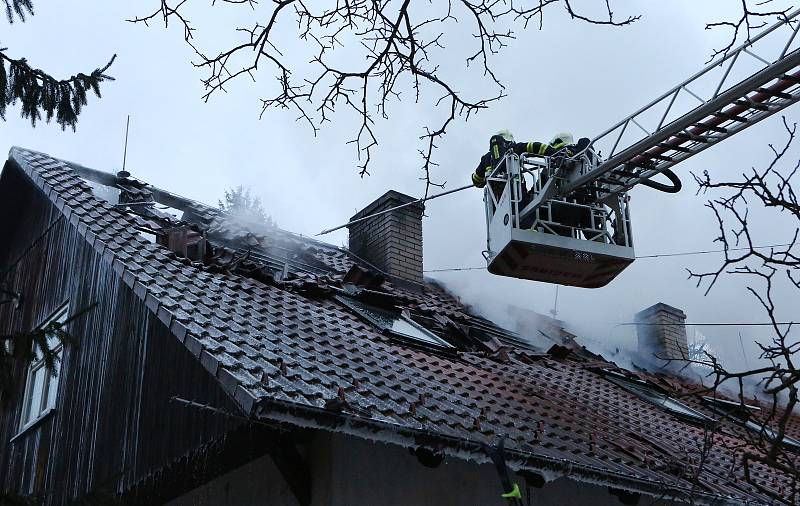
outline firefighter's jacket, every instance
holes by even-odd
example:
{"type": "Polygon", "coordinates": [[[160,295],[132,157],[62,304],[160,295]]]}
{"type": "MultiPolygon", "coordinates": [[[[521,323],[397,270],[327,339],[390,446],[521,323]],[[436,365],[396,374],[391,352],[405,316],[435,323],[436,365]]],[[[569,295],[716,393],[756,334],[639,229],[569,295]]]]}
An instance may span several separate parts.
{"type": "Polygon", "coordinates": [[[529,153],[547,156],[551,156],[562,149],[566,145],[562,143],[555,145],[539,142],[516,143],[510,142],[496,142],[493,137],[490,146],[490,151],[483,156],[478,166],[475,170],[472,176],[473,183],[477,186],[482,187],[485,183],[486,174],[490,173],[495,164],[501,159],[510,148],[517,154],[529,153]]]}

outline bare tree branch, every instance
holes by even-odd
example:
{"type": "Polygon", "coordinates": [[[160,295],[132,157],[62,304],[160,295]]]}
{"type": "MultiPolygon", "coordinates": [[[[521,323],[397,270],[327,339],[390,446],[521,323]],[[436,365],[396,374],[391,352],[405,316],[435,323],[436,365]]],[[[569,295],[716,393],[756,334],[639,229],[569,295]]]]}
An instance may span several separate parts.
{"type": "Polygon", "coordinates": [[[785,18],[786,14],[790,9],[762,10],[760,8],[765,5],[770,4],[773,0],[768,0],[753,2],[756,7],[751,7],[746,0],[740,0],[741,4],[741,17],[734,21],[719,21],[706,24],[706,30],[717,28],[726,28],[732,33],[728,44],[718,49],[714,50],[708,61],[709,62],[718,56],[727,54],[740,39],[750,40],[753,31],[762,28],[766,26],[770,17],[785,18]]]}
{"type": "Polygon", "coordinates": [[[160,0],[159,5],[147,14],[128,21],[147,24],[158,19],[168,26],[171,21],[181,26],[184,40],[196,55],[194,66],[206,71],[204,101],[241,78],[255,80],[259,70],[271,72],[277,83],[277,93],[262,99],[261,115],[271,109],[290,109],[316,133],[342,107],[360,119],[350,142],[356,148],[361,176],[367,175],[374,150],[379,142],[374,121],[389,119],[389,105],[402,99],[404,91],[411,90],[416,103],[430,99],[443,116],[436,123],[425,125],[420,136],[423,176],[427,190],[442,183],[434,182],[432,171],[436,165],[433,157],[437,144],[455,119],[461,117],[466,120],[505,96],[505,87],[492,67],[492,60],[515,36],[513,27],[520,24],[523,29],[536,18],[541,25],[544,8],[560,4],[573,19],[600,25],[623,26],[638,20],[638,15],[617,20],[607,0],[604,15],[597,17],[579,11],[570,0],[540,0],[528,2],[502,2],[494,0],[450,0],[445,4],[423,3],[406,0],[379,2],[364,0],[341,0],[327,6],[313,5],[305,0],[275,0],[263,6],[251,0],[231,0],[220,3],[230,8],[245,7],[252,9],[253,25],[235,29],[240,41],[228,47],[205,52],[195,40],[196,30],[188,18],[187,0],[160,0]],[[465,65],[478,67],[495,90],[472,97],[442,70],[442,64],[451,62],[445,40],[447,34],[472,33],[476,50],[467,53],[465,65]],[[310,61],[300,61],[283,52],[289,44],[286,33],[293,27],[311,55],[310,61]],[[340,58],[342,51],[362,51],[363,57],[340,58]]]}
{"type": "MultiPolygon", "coordinates": [[[[785,158],[796,136],[796,124],[790,124],[783,118],[787,139],[780,148],[769,145],[773,157],[763,169],[752,168],[735,181],[712,181],[707,171],[701,176],[693,175],[699,186],[698,192],[724,192],[722,196],[709,201],[706,205],[713,211],[718,222],[719,236],[714,240],[723,244],[725,258],[716,270],[701,273],[689,272],[699,286],[706,284],[706,294],[714,287],[723,273],[734,275],[748,280],[747,292],[760,304],[771,322],[772,336],[767,343],[758,342],[762,366],[736,372],[727,368],[713,355],[706,353],[704,357],[685,357],[684,363],[702,365],[707,374],[704,388],[694,394],[706,393],[715,398],[733,390],[740,405],[728,415],[750,429],[743,432],[745,446],[733,447],[729,441],[723,444],[740,455],[745,481],[759,491],[782,503],[797,504],[800,473],[797,456],[787,449],[784,440],[795,409],[798,405],[798,384],[800,377],[796,355],[800,347],[793,322],[786,324],[777,315],[786,301],[776,297],[776,287],[779,282],[800,290],[800,256],[797,239],[800,232],[800,206],[793,187],[800,161],[783,170],[785,158]],[[765,250],[755,249],[753,237],[758,231],[749,220],[750,211],[757,210],[776,213],[794,225],[788,245],[765,250]],[[775,476],[774,483],[769,484],[756,480],[753,468],[764,465],[775,476]],[[748,391],[760,392],[760,398],[750,401],[748,391]],[[731,245],[744,247],[733,255],[731,245]]],[[[790,310],[796,310],[796,300],[789,304],[790,310]]]]}

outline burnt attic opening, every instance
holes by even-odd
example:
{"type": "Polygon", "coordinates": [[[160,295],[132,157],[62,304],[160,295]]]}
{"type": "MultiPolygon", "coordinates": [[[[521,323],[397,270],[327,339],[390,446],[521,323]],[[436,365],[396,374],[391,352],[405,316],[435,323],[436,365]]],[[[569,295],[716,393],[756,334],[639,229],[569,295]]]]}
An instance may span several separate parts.
{"type": "MultiPolygon", "coordinates": [[[[353,264],[343,276],[319,257],[332,251],[352,257],[350,252],[282,231],[275,226],[255,233],[250,225],[229,217],[218,210],[159,189],[131,177],[105,173],[74,164],[69,164],[87,184],[95,196],[112,204],[118,211],[134,218],[139,235],[149,242],[163,246],[179,257],[187,259],[213,272],[234,273],[296,292],[307,297],[332,299],[381,333],[406,345],[449,354],[460,352],[491,352],[505,345],[531,348],[525,339],[482,318],[464,314],[456,322],[434,306],[421,308],[400,296],[405,292],[421,291],[421,221],[416,209],[411,215],[407,209],[402,216],[389,216],[381,229],[384,241],[368,244],[372,253],[379,251],[385,256],[376,259],[383,269],[362,262],[353,264]],[[394,250],[399,241],[416,243],[413,255],[394,250]]],[[[394,191],[378,200],[385,206],[407,198],[394,191]]]]}

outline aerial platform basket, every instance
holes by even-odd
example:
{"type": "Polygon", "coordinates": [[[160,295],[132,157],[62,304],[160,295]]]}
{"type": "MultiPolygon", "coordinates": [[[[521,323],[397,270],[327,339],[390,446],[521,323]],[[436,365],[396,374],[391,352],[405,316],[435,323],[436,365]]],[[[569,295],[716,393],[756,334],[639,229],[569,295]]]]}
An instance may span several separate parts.
{"type": "Polygon", "coordinates": [[[602,287],[611,281],[635,259],[628,208],[628,196],[623,192],[603,201],[591,187],[583,193],[572,193],[563,197],[558,195],[558,186],[569,172],[591,170],[598,159],[588,150],[584,155],[575,159],[526,155],[507,154],[487,178],[484,196],[487,222],[487,249],[484,253],[490,273],[511,277],[588,288],[602,287]]]}

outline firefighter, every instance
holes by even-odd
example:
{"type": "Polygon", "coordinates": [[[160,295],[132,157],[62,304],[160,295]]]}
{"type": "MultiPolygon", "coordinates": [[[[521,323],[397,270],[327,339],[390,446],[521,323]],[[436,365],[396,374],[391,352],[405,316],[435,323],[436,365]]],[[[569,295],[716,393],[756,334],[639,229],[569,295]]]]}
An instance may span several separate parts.
{"type": "Polygon", "coordinates": [[[485,178],[503,157],[508,150],[512,150],[517,154],[529,153],[547,156],[551,156],[560,151],[565,147],[573,144],[573,135],[565,132],[556,134],[549,143],[536,142],[520,143],[515,142],[512,134],[507,130],[502,130],[490,138],[490,150],[483,157],[472,175],[472,182],[476,187],[481,188],[485,186],[485,178]]]}

